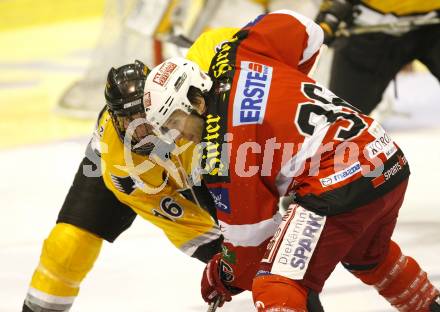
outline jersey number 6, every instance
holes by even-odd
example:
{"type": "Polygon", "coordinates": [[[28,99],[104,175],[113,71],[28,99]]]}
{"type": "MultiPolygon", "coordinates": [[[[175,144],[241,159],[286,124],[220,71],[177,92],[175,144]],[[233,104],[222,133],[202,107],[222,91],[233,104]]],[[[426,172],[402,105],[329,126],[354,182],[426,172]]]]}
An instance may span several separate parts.
{"type": "Polygon", "coordinates": [[[160,208],[162,212],[160,212],[155,209],[153,209],[154,215],[157,216],[162,217],[173,222],[175,218],[180,218],[183,214],[183,208],[172,199],[174,198],[169,197],[165,197],[161,200],[160,204],[160,208]]]}

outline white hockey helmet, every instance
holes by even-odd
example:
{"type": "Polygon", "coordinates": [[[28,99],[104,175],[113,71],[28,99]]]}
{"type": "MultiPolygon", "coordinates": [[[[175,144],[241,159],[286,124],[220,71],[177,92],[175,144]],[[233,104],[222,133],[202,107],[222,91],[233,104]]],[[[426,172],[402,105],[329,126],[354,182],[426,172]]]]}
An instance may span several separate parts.
{"type": "Polygon", "coordinates": [[[191,86],[200,90],[202,94],[208,92],[212,86],[212,81],[208,75],[202,72],[197,64],[184,58],[178,57],[168,59],[153,69],[147,78],[144,89],[144,104],[147,122],[153,127],[154,131],[157,135],[166,136],[163,130],[163,126],[175,111],[180,110],[189,115],[194,109],[188,98],[188,91],[191,86]]]}

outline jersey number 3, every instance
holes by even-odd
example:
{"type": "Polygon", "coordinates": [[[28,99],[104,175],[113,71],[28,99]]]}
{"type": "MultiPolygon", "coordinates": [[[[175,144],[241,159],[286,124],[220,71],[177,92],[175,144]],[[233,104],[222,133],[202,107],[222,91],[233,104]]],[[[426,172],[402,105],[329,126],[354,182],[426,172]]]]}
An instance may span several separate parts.
{"type": "Polygon", "coordinates": [[[333,123],[339,119],[343,119],[349,121],[350,125],[346,127],[340,127],[336,133],[335,138],[337,140],[349,140],[361,134],[364,129],[368,127],[368,125],[359,114],[361,112],[329,91],[317,85],[309,83],[304,83],[302,87],[302,91],[305,96],[316,101],[313,103],[303,103],[299,104],[297,114],[295,119],[295,123],[299,131],[305,136],[312,136],[314,133],[317,125],[323,122],[322,118],[324,118],[326,123],[333,123]]]}

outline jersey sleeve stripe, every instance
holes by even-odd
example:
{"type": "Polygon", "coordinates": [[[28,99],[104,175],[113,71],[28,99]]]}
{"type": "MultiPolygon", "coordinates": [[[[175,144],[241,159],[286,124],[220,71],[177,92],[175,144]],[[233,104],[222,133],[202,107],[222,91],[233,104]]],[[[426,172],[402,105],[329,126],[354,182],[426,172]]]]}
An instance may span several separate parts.
{"type": "Polygon", "coordinates": [[[329,130],[329,124],[326,124],[315,132],[313,136],[309,136],[305,138],[303,142],[299,151],[288,161],[284,164],[277,176],[275,181],[278,192],[280,196],[286,195],[286,193],[293,180],[303,168],[307,159],[311,158],[318,150],[322,143],[324,138],[329,130]]]}
{"type": "Polygon", "coordinates": [[[219,229],[216,225],[212,229],[205,233],[191,240],[186,242],[181,246],[178,248],[186,254],[190,255],[194,255],[195,250],[201,246],[215,240],[219,238],[221,234],[219,229]]]}
{"type": "Polygon", "coordinates": [[[273,236],[273,234],[279,225],[282,217],[280,213],[276,213],[272,218],[261,221],[257,223],[252,224],[232,225],[222,221],[219,221],[222,231],[224,238],[224,243],[229,243],[237,247],[239,246],[244,247],[253,247],[258,246],[266,240],[273,236]]]}
{"type": "Polygon", "coordinates": [[[69,305],[73,304],[74,300],[75,300],[76,296],[57,296],[48,294],[38,290],[32,287],[30,287],[28,291],[28,295],[32,297],[34,302],[37,302],[40,306],[44,307],[49,308],[56,306],[65,305],[69,305]]]}

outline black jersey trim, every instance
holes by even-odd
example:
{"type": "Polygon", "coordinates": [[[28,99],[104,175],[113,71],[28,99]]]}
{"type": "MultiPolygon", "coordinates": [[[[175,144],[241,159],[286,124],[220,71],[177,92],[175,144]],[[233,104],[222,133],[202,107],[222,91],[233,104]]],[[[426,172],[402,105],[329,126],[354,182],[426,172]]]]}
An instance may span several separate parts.
{"type": "Polygon", "coordinates": [[[231,89],[236,69],[236,58],[237,50],[243,40],[247,37],[249,30],[243,29],[236,33],[231,41],[225,42],[213,58],[210,65],[209,75],[214,81],[213,87],[207,96],[208,108],[204,131],[202,137],[203,142],[202,159],[201,166],[207,173],[203,174],[203,178],[207,183],[230,182],[229,166],[229,162],[226,151],[222,153],[223,144],[225,143],[225,137],[228,127],[228,111],[231,89]]]}

